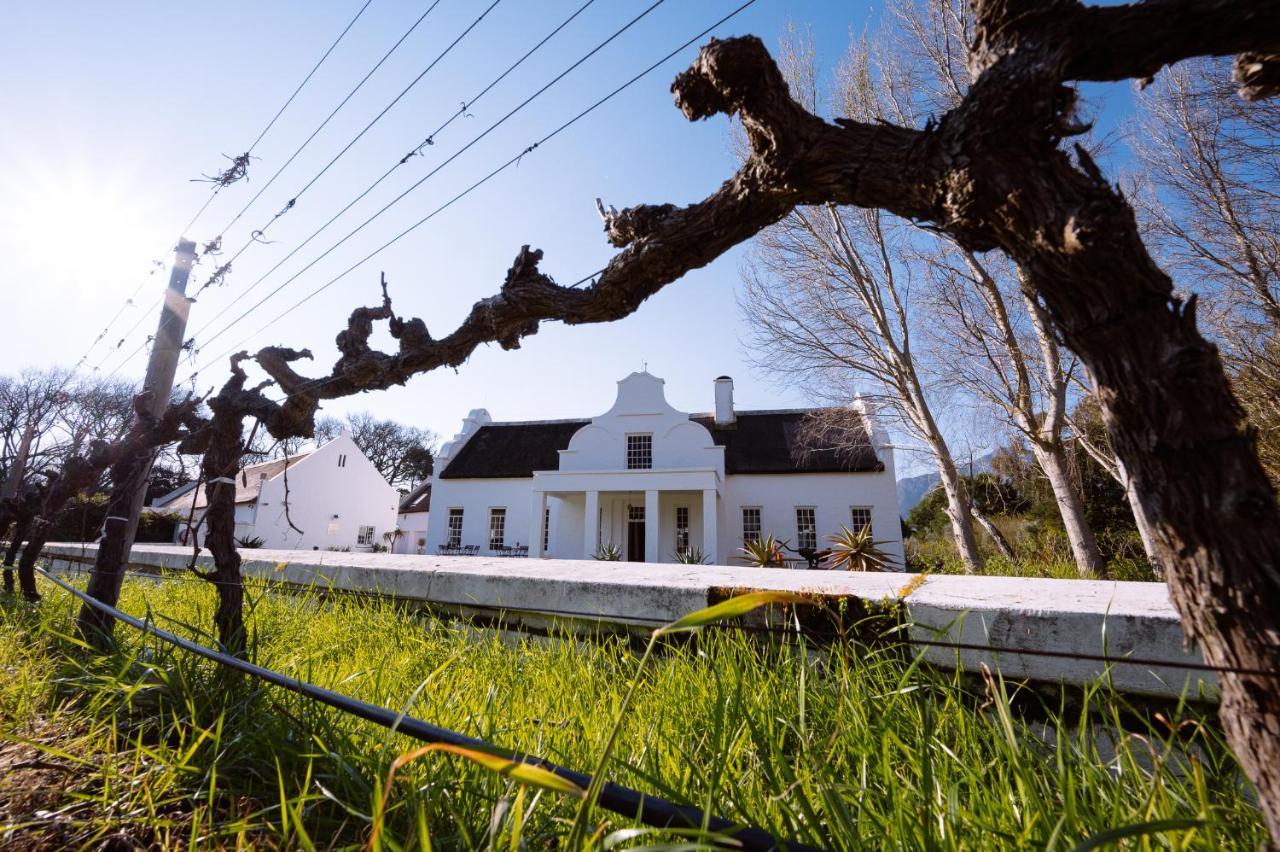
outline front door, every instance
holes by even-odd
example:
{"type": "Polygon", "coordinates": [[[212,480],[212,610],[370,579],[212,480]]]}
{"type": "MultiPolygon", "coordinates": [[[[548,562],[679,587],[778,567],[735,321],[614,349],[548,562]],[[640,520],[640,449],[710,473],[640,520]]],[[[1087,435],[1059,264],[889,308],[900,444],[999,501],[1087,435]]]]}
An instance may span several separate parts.
{"type": "Polygon", "coordinates": [[[645,561],[645,508],[641,506],[628,506],[627,548],[626,561],[641,562],[645,561]]]}

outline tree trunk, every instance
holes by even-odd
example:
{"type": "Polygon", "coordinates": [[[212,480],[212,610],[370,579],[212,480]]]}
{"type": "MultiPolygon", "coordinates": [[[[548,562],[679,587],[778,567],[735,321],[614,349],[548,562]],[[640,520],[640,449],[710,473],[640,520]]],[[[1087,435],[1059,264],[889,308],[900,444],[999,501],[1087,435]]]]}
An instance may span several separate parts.
{"type": "Polygon", "coordinates": [[[14,564],[23,543],[27,536],[32,520],[30,515],[19,515],[13,527],[13,537],[10,541],[4,557],[4,574],[3,581],[5,594],[11,595],[15,594],[14,564]]]}
{"type": "Polygon", "coordinates": [[[35,577],[35,566],[47,541],[51,525],[45,518],[38,518],[33,522],[29,540],[23,550],[18,565],[18,582],[23,596],[27,601],[36,602],[40,600],[35,577]]]}
{"type": "Polygon", "coordinates": [[[1050,482],[1077,569],[1081,576],[1103,577],[1105,573],[1105,564],[1090,526],[1086,519],[1083,499],[1070,472],[1065,452],[1060,443],[1054,446],[1044,446],[1032,442],[1032,451],[1040,467],[1050,482]]]}
{"type": "Polygon", "coordinates": [[[244,447],[239,413],[228,423],[221,422],[216,404],[210,443],[202,461],[207,501],[205,543],[214,559],[216,569],[204,577],[214,584],[218,597],[218,603],[214,618],[219,640],[226,652],[235,656],[244,656],[246,651],[246,634],[243,619],[243,588],[240,570],[241,560],[235,543],[235,485],[232,480],[238,472],[244,447]]]}
{"type": "Polygon", "coordinates": [[[1015,556],[1012,548],[1005,537],[992,521],[971,502],[970,509],[973,518],[983,529],[987,534],[1000,554],[1008,560],[1013,560],[1015,556]]]}
{"type": "Polygon", "coordinates": [[[957,550],[967,573],[974,573],[982,567],[982,559],[978,550],[970,507],[971,503],[964,483],[957,470],[948,450],[935,442],[931,441],[942,487],[947,500],[946,509],[957,550]]]}
{"type": "MultiPolygon", "coordinates": [[[[118,604],[126,566],[129,523],[127,519],[132,510],[134,498],[149,470],[151,448],[127,450],[112,468],[112,489],[108,504],[103,537],[99,543],[94,566],[86,591],[88,595],[111,606],[118,604]]],[[[110,644],[114,628],[114,617],[84,603],[81,608],[77,623],[77,634],[93,647],[104,651],[110,644]]]]}

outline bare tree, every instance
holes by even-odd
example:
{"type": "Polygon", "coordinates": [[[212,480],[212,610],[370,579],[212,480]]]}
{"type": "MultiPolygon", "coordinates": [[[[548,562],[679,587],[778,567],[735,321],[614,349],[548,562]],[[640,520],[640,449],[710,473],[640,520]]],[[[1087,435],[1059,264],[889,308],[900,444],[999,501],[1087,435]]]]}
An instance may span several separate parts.
{"type": "Polygon", "coordinates": [[[1180,284],[1204,296],[1210,326],[1226,360],[1237,394],[1259,435],[1259,452],[1274,481],[1280,481],[1280,103],[1269,101],[1243,106],[1227,84],[1224,60],[1194,59],[1167,69],[1141,94],[1135,144],[1144,169],[1143,178],[1154,191],[1138,195],[1151,238],[1180,284]]]}
{"type": "MultiPolygon", "coordinates": [[[[982,561],[977,545],[971,501],[934,411],[934,403],[919,365],[920,353],[914,345],[919,318],[910,283],[919,270],[908,263],[917,254],[905,250],[917,236],[915,227],[877,209],[830,205],[797,208],[758,236],[748,262],[740,303],[759,368],[806,387],[812,395],[846,402],[859,385],[904,429],[924,444],[936,466],[947,500],[946,509],[957,551],[968,571],[978,570],[982,561]]],[[[856,43],[838,79],[836,100],[845,114],[864,121],[882,120],[896,110],[876,85],[872,52],[856,43]]],[[[812,48],[793,38],[784,43],[781,56],[792,89],[815,110],[817,93],[812,48]]]]}

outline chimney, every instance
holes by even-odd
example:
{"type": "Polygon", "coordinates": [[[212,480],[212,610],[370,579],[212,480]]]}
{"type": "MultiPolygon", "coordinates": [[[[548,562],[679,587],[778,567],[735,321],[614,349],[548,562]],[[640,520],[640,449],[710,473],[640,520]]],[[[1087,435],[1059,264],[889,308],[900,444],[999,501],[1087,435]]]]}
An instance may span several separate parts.
{"type": "Polygon", "coordinates": [[[733,425],[736,421],[733,402],[733,380],[728,376],[720,376],[714,380],[715,424],[722,427],[733,425]]]}

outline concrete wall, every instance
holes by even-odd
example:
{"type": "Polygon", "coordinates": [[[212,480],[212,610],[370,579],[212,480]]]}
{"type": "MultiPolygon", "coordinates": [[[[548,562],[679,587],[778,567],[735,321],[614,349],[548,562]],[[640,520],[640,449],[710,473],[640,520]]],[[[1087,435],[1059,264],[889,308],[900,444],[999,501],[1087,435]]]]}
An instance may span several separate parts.
{"type": "MultiPolygon", "coordinates": [[[[871,601],[903,600],[913,640],[938,639],[999,647],[1195,663],[1202,660],[1197,650],[1186,648],[1179,621],[1164,584],[1040,579],[945,576],[930,577],[918,585],[907,582],[913,575],[560,560],[254,550],[243,552],[245,575],[298,586],[382,593],[451,611],[492,614],[506,606],[544,612],[508,612],[507,624],[543,628],[565,611],[585,614],[578,619],[642,629],[660,625],[719,600],[726,590],[783,590],[871,601]]],[[[1009,678],[1088,685],[1109,672],[1106,662],[1041,657],[1010,651],[998,653],[931,648],[919,650],[932,665],[976,671],[982,663],[1009,678]]],[[[1109,676],[1115,689],[1167,697],[1215,698],[1216,680],[1210,675],[1166,666],[1111,663],[1109,676]]],[[[161,545],[136,545],[130,561],[134,569],[185,571],[190,549],[161,545]]],[[[45,549],[57,569],[92,565],[96,545],[50,545],[45,549]]]]}

